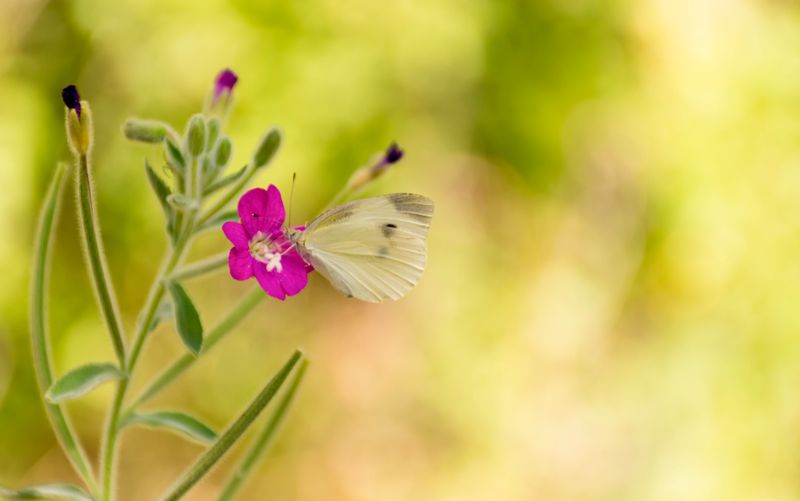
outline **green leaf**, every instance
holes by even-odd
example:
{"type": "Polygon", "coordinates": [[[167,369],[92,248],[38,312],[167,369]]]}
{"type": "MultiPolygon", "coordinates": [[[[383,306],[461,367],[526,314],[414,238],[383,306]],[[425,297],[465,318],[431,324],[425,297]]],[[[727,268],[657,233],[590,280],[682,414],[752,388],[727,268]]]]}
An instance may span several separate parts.
{"type": "Polygon", "coordinates": [[[195,355],[199,354],[202,346],[203,338],[203,329],[199,315],[196,309],[188,295],[180,285],[173,281],[167,281],[165,285],[172,297],[172,302],[174,306],[176,326],[179,334],[186,347],[195,355]]]}
{"type": "Polygon", "coordinates": [[[170,195],[171,190],[162,179],[154,170],[147,159],[145,159],[145,167],[148,180],[160,204],[168,216],[171,214],[171,209],[166,199],[170,195]]]}
{"type": "Polygon", "coordinates": [[[50,500],[89,501],[93,501],[93,498],[85,491],[76,485],[60,484],[48,484],[44,485],[27,487],[14,491],[0,487],[0,497],[6,498],[12,500],[35,500],[39,499],[50,500]]]}
{"type": "Polygon", "coordinates": [[[177,170],[179,175],[182,176],[185,170],[186,162],[181,148],[179,147],[174,138],[167,136],[165,143],[165,155],[172,167],[177,170]]]}
{"type": "Polygon", "coordinates": [[[156,173],[147,160],[145,160],[145,167],[148,180],[163,210],[165,216],[167,232],[173,241],[175,238],[175,211],[166,199],[171,195],[171,190],[160,176],[156,173]]]}
{"type": "Polygon", "coordinates": [[[204,475],[208,473],[221,458],[239,439],[242,435],[252,424],[278,391],[293,368],[302,357],[302,353],[296,350],[286,363],[270,380],[245,410],[214,443],[184,474],[175,486],[165,495],[161,498],[165,501],[176,501],[182,498],[204,475]]]}
{"type": "Polygon", "coordinates": [[[178,193],[173,193],[167,196],[166,200],[170,207],[174,209],[182,212],[193,211],[198,209],[198,205],[196,201],[182,194],[178,193]]]}
{"type": "Polygon", "coordinates": [[[285,392],[264,428],[260,431],[245,457],[233,473],[219,496],[218,501],[229,501],[234,499],[246,480],[258,464],[277,432],[285,417],[303,379],[308,365],[307,359],[303,359],[297,369],[285,392]]]}
{"type": "MultiPolygon", "coordinates": [[[[43,390],[51,386],[53,379],[53,372],[48,324],[46,320],[47,278],[50,268],[54,222],[59,210],[61,195],[65,181],[65,164],[59,164],[55,171],[42,207],[36,234],[36,241],[32,257],[32,271],[30,305],[31,344],[34,366],[38,387],[43,390]]],[[[73,429],[71,422],[61,406],[45,403],[45,408],[54,432],[64,451],[77,472],[91,491],[97,491],[96,484],[90,463],[82,445],[73,429]]]]}
{"type": "Polygon", "coordinates": [[[203,195],[206,196],[234,182],[243,176],[247,169],[246,165],[239,170],[220,179],[212,183],[208,186],[204,188],[203,195]]]}
{"type": "Polygon", "coordinates": [[[122,379],[125,377],[124,373],[115,365],[108,363],[95,363],[84,365],[74,369],[55,381],[46,392],[45,397],[50,403],[58,403],[79,397],[89,392],[97,386],[108,381],[122,379]]]}
{"type": "Polygon", "coordinates": [[[137,425],[142,425],[155,428],[162,428],[178,432],[202,443],[209,443],[215,440],[217,435],[212,429],[197,419],[185,413],[174,411],[160,411],[148,413],[134,413],[127,416],[123,422],[123,426],[137,425]]]}
{"type": "Polygon", "coordinates": [[[198,233],[211,229],[217,229],[221,228],[222,224],[229,221],[234,221],[238,220],[238,211],[233,210],[220,213],[195,228],[195,232],[198,233]]]}

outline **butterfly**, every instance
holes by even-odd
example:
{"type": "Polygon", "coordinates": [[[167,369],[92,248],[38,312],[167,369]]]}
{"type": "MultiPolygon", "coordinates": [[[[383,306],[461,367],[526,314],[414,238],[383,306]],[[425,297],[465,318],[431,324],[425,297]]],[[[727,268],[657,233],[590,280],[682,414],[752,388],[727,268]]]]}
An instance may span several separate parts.
{"type": "Polygon", "coordinates": [[[336,288],[349,297],[376,303],[389,299],[396,300],[406,295],[419,281],[425,267],[427,256],[426,242],[433,213],[433,201],[426,197],[409,193],[395,193],[353,201],[327,210],[302,229],[286,229],[287,235],[301,255],[336,288]]]}

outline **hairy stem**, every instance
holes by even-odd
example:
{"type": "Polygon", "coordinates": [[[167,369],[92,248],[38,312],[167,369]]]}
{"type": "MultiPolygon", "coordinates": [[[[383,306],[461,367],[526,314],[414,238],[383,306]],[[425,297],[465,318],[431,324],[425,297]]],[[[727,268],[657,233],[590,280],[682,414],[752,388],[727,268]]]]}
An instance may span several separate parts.
{"type": "MultiPolygon", "coordinates": [[[[256,287],[248,293],[226,317],[210,331],[204,341],[201,355],[206,353],[226,335],[258,304],[267,296],[260,288],[256,287]]],[[[198,359],[187,352],[176,360],[153,381],[134,401],[126,412],[130,412],[156,395],[192,365],[198,359]]]]}
{"type": "Polygon", "coordinates": [[[84,245],[93,285],[102,314],[110,335],[121,369],[125,366],[125,347],[123,330],[111,281],[100,240],[92,186],[90,176],[88,155],[83,154],[78,156],[78,171],[77,175],[79,204],[79,214],[84,236],[84,245]]]}
{"type": "Polygon", "coordinates": [[[180,282],[206,274],[221,268],[228,264],[228,253],[223,253],[189,264],[178,269],[171,275],[171,279],[180,282]]]}
{"type": "Polygon", "coordinates": [[[304,377],[309,362],[305,358],[300,364],[283,396],[269,420],[250,448],[245,458],[236,469],[218,498],[218,501],[232,501],[254,468],[262,458],[276,433],[283,422],[290,406],[304,377]]]}
{"type": "MultiPolygon", "coordinates": [[[[45,294],[49,275],[49,260],[54,222],[58,211],[59,200],[65,181],[65,166],[59,165],[50,184],[41,213],[36,236],[36,243],[34,248],[30,310],[31,340],[34,365],[37,381],[43,395],[52,384],[54,371],[52,367],[50,348],[45,318],[46,306],[45,294]]],[[[91,493],[97,494],[97,484],[87,456],[63,408],[58,404],[51,404],[45,400],[44,405],[56,436],[63,450],[91,493]]]]}
{"type": "Polygon", "coordinates": [[[251,163],[247,165],[247,170],[237,182],[207,210],[198,218],[198,226],[200,226],[226,207],[231,200],[238,195],[245,186],[247,186],[257,170],[254,164],[251,163]]]}
{"type": "Polygon", "coordinates": [[[245,432],[275,395],[293,368],[303,355],[300,351],[295,351],[283,367],[272,378],[247,408],[217,440],[212,447],[191,466],[172,490],[163,497],[164,501],[173,501],[179,499],[195,485],[219,460],[241,436],[245,432]]]}
{"type": "Polygon", "coordinates": [[[103,484],[103,500],[108,501],[113,498],[116,451],[118,439],[120,419],[124,401],[129,387],[128,382],[131,380],[149,331],[148,326],[151,324],[164,293],[163,279],[170,274],[181,261],[190,241],[193,228],[191,215],[187,223],[187,228],[179,237],[174,247],[169,254],[154,280],[143,309],[142,321],[138,324],[131,351],[126,366],[128,378],[120,381],[117,387],[106,427],[101,464],[103,484]]]}

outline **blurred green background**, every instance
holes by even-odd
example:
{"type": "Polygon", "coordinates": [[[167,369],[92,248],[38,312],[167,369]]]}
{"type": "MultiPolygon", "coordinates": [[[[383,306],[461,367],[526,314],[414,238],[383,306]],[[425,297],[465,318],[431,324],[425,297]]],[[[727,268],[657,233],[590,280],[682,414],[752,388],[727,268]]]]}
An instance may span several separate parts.
{"type": "MultiPolygon", "coordinates": [[[[74,478],[49,429],[32,372],[27,322],[27,293],[35,218],[56,161],[68,158],[59,90],[74,82],[93,106],[96,128],[95,181],[107,253],[128,329],[132,327],[165,245],[160,212],[143,176],[143,157],[159,158],[157,149],[124,141],[119,129],[126,116],[164,119],[179,127],[200,108],[216,72],[230,66],[241,76],[228,128],[236,143],[234,166],[245,163],[264,128],[277,123],[285,131],[285,144],[273,166],[256,180],[286,190],[296,171],[295,221],[311,219],[353,170],[394,139],[406,149],[407,157],[370,192],[414,191],[436,200],[428,267],[419,286],[403,301],[375,306],[346,300],[317,275],[307,290],[284,303],[268,299],[236,331],[149,407],[189,410],[221,429],[240,411],[296,345],[304,348],[313,364],[285,429],[241,499],[303,500],[787,500],[800,498],[800,233],[800,11],[794,2],[742,0],[413,0],[203,1],[151,0],[83,1],[1,0],[0,13],[0,483],[15,485],[74,478]]],[[[82,261],[71,186],[57,230],[50,296],[56,367],[62,372],[89,360],[113,360],[82,261]]],[[[119,489],[123,500],[155,499],[203,449],[167,433],[135,428],[124,436],[119,489]]],[[[251,288],[221,273],[187,284],[209,327],[251,288]]],[[[95,454],[111,392],[111,384],[69,406],[90,453],[95,454]]],[[[154,334],[134,384],[135,390],[184,349],[168,325],[154,334]]],[[[242,446],[186,499],[213,499],[242,446]]],[[[228,248],[217,232],[199,241],[196,258],[228,248]]]]}

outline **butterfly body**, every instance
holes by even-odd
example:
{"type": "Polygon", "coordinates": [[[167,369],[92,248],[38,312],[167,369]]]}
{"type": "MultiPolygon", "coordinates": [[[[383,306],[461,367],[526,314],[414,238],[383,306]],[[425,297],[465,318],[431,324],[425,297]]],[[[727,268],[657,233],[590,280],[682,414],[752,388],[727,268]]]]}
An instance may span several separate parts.
{"type": "Polygon", "coordinates": [[[370,302],[378,302],[388,299],[396,300],[406,295],[418,282],[425,267],[427,256],[426,241],[433,211],[433,202],[425,196],[407,193],[395,193],[354,201],[330,209],[316,218],[304,230],[288,230],[287,235],[294,243],[301,256],[336,287],[347,296],[370,302]]]}

